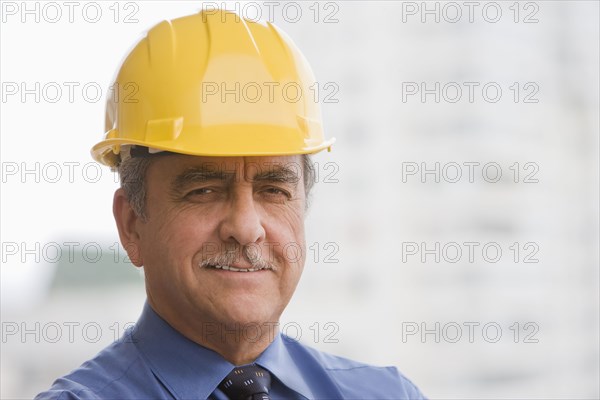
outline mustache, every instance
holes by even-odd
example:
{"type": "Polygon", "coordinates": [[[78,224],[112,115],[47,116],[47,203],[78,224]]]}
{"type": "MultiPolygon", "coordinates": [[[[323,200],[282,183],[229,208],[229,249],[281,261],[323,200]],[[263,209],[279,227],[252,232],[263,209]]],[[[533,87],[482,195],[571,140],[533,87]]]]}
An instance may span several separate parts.
{"type": "Polygon", "coordinates": [[[259,251],[249,246],[244,246],[226,250],[226,251],[203,259],[200,263],[200,267],[204,268],[217,265],[225,266],[229,266],[239,260],[240,256],[251,265],[251,268],[258,269],[269,269],[275,271],[277,270],[277,266],[273,263],[263,259],[262,258],[259,251]]]}

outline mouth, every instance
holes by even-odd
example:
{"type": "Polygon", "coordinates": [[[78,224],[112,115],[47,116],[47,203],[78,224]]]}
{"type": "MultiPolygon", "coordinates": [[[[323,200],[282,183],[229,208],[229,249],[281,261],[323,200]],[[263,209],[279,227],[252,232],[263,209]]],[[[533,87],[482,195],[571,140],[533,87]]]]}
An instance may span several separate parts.
{"type": "Polygon", "coordinates": [[[255,272],[264,270],[268,270],[271,268],[264,266],[266,267],[252,268],[238,268],[226,265],[206,265],[206,268],[213,269],[229,271],[236,272],[255,272]]]}

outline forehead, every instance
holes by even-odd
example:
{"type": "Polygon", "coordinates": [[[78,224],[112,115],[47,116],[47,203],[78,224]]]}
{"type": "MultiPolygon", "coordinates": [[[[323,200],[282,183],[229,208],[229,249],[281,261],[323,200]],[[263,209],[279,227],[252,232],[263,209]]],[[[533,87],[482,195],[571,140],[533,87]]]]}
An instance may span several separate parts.
{"type": "Polygon", "coordinates": [[[163,177],[174,177],[183,172],[191,169],[198,170],[202,170],[230,175],[240,178],[248,179],[268,172],[285,170],[298,176],[302,176],[303,170],[303,160],[301,155],[277,156],[220,157],[180,155],[182,154],[169,154],[157,157],[152,164],[150,168],[154,174],[160,175],[163,177]]]}

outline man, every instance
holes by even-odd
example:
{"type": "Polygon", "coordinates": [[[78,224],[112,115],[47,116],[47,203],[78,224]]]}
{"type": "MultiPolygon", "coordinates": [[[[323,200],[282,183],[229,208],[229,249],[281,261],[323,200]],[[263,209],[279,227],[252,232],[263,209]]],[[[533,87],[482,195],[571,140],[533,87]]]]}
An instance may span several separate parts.
{"type": "Polygon", "coordinates": [[[147,302],[135,328],[82,366],[56,382],[38,399],[252,399],[423,398],[422,393],[393,367],[374,367],[320,352],[279,334],[277,324],[299,281],[305,261],[304,217],[314,172],[308,155],[330,147],[334,140],[324,140],[318,106],[308,94],[315,80],[308,64],[293,42],[273,25],[247,21],[232,13],[218,10],[162,22],[150,30],[124,61],[113,87],[120,91],[108,101],[106,138],[92,149],[93,158],[118,170],[122,186],[114,194],[113,210],[121,241],[134,265],[144,268],[147,302]]]}

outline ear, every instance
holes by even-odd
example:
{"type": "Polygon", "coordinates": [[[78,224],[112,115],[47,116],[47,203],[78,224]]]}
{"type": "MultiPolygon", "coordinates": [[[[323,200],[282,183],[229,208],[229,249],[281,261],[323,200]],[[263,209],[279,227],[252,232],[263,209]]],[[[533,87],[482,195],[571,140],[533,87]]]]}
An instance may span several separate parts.
{"type": "Polygon", "coordinates": [[[125,249],[131,262],[137,267],[141,267],[143,263],[141,251],[141,236],[139,232],[139,223],[142,222],[140,218],[131,207],[123,189],[119,188],[114,194],[113,203],[113,213],[116,223],[121,243],[125,249]]]}

